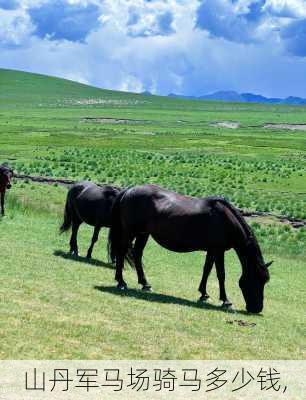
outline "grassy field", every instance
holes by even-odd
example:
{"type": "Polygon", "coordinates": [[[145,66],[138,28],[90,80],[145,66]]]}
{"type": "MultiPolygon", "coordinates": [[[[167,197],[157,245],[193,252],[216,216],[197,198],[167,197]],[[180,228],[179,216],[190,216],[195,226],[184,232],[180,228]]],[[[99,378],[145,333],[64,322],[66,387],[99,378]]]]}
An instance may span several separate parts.
{"type": "MultiPolygon", "coordinates": [[[[235,306],[236,313],[223,312],[219,307],[217,282],[214,271],[209,281],[209,291],[212,296],[211,305],[204,307],[197,304],[197,293],[204,257],[199,253],[180,255],[168,252],[151,241],[145,250],[145,266],[154,290],[151,294],[139,292],[134,271],[127,269],[125,273],[131,289],[125,294],[115,291],[114,271],[106,262],[106,229],[94,253],[94,262],[87,264],[83,258],[76,260],[67,257],[68,237],[57,235],[67,190],[61,186],[35,184],[28,181],[17,181],[8,196],[7,216],[0,221],[1,287],[0,358],[125,358],[186,359],[243,358],[300,359],[306,356],[305,286],[306,281],[305,228],[294,229],[272,217],[264,217],[251,221],[267,260],[274,259],[270,282],[267,287],[264,313],[260,317],[243,313],[244,303],[238,285],[240,266],[234,253],[229,252],[226,259],[227,286],[229,295],[235,306]],[[240,326],[233,320],[241,320],[257,324],[253,326],[240,326]]],[[[89,179],[123,186],[151,182],[188,194],[199,196],[214,194],[224,195],[240,208],[306,220],[306,132],[265,128],[265,124],[306,124],[306,108],[191,101],[100,90],[64,80],[0,69],[0,162],[8,162],[18,173],[72,179],[89,179]],[[223,128],[216,122],[239,122],[238,129],[223,128]]],[[[85,256],[92,229],[83,226],[80,233],[80,249],[85,256]]]]}

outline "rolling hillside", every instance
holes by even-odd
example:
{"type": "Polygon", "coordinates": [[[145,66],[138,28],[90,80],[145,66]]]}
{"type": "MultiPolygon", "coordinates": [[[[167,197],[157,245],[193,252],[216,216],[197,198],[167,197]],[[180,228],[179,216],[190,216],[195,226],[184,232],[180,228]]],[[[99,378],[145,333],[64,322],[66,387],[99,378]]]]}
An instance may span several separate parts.
{"type": "Polygon", "coordinates": [[[89,104],[103,104],[103,100],[108,101],[112,100],[129,101],[148,101],[148,97],[135,94],[101,89],[64,79],[37,74],[12,70],[0,69],[0,106],[12,105],[25,106],[49,106],[66,105],[89,104]]]}
{"type": "MultiPolygon", "coordinates": [[[[200,102],[196,99],[188,98],[149,95],[145,93],[140,94],[102,89],[65,79],[33,73],[3,69],[0,68],[0,108],[32,108],[81,107],[111,107],[119,108],[130,107],[140,109],[146,109],[157,108],[163,110],[182,110],[215,111],[216,109],[224,111],[228,110],[232,110],[234,102],[225,104],[217,99],[213,100],[212,99],[206,100],[200,102]]],[[[267,110],[266,105],[246,103],[243,106],[245,110],[260,111],[267,110]]],[[[274,105],[269,110],[278,109],[282,110],[278,105],[274,105]]],[[[237,103],[237,98],[233,98],[232,101],[237,103]]]]}

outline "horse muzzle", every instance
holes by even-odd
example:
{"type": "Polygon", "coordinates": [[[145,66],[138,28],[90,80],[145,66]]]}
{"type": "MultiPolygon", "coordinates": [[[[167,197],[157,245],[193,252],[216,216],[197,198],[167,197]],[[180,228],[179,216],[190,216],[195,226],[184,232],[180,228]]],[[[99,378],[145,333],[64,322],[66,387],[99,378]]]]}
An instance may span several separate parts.
{"type": "Polygon", "coordinates": [[[6,189],[11,189],[12,186],[9,182],[6,187],[6,189]]]}

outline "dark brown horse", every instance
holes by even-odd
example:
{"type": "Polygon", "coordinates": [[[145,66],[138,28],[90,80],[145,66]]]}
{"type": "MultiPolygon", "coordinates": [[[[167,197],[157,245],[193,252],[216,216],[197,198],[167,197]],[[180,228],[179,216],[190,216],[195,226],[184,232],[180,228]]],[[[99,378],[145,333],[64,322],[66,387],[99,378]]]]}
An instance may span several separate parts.
{"type": "Polygon", "coordinates": [[[7,190],[11,188],[11,180],[14,174],[12,169],[4,165],[0,165],[0,186],[1,206],[1,215],[4,216],[5,214],[4,204],[5,202],[5,196],[6,190],[7,190]]]}
{"type": "Polygon", "coordinates": [[[91,258],[94,245],[98,239],[99,233],[102,227],[110,227],[111,223],[111,210],[115,199],[120,192],[120,189],[116,187],[107,185],[99,186],[91,182],[85,182],[87,181],[74,184],[69,190],[67,196],[64,217],[64,221],[60,229],[61,233],[72,228],[72,232],[70,242],[70,252],[74,255],[78,255],[77,235],[80,225],[84,222],[94,227],[94,231],[91,243],[87,253],[87,258],[91,258]]]}
{"type": "Polygon", "coordinates": [[[178,194],[154,185],[144,185],[125,189],[119,194],[114,203],[112,215],[112,224],[109,237],[109,249],[111,257],[116,260],[116,279],[118,283],[118,288],[123,290],[127,287],[122,274],[125,259],[134,238],[133,261],[138,277],[138,282],[142,285],[144,290],[150,290],[150,286],[147,281],[143,270],[142,254],[150,234],[158,244],[167,249],[176,252],[208,251],[199,288],[201,295],[200,300],[204,301],[209,297],[206,291],[207,279],[215,262],[220,290],[220,299],[225,307],[230,305],[225,289],[224,252],[230,249],[234,249],[239,257],[242,267],[242,273],[239,283],[249,312],[258,313],[263,310],[264,286],[269,279],[268,264],[264,263],[263,257],[255,235],[237,209],[224,199],[219,197],[195,198],[178,194]]]}

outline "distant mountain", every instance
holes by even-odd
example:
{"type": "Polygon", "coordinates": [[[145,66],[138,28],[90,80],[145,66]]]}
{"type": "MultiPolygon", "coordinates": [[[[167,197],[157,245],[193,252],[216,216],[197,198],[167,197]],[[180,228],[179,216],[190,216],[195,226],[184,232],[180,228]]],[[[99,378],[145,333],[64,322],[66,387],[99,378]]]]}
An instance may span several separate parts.
{"type": "Polygon", "coordinates": [[[149,91],[144,91],[140,93],[141,95],[152,96],[152,93],[149,91]]]}
{"type": "Polygon", "coordinates": [[[172,93],[167,96],[171,97],[188,99],[197,100],[203,100],[231,102],[253,103],[276,104],[302,105],[306,105],[306,99],[291,96],[284,99],[280,98],[268,98],[261,95],[250,93],[238,93],[234,91],[219,91],[214,93],[200,96],[199,97],[193,96],[187,96],[179,95],[172,93]]]}

